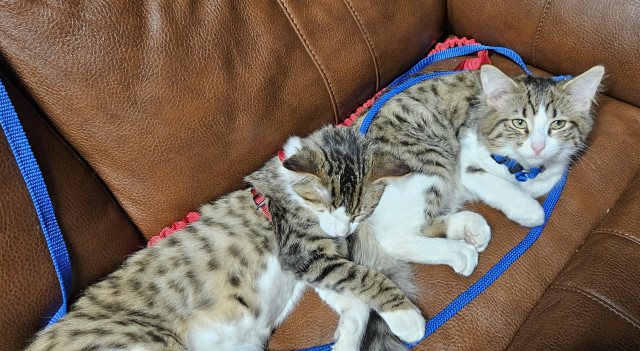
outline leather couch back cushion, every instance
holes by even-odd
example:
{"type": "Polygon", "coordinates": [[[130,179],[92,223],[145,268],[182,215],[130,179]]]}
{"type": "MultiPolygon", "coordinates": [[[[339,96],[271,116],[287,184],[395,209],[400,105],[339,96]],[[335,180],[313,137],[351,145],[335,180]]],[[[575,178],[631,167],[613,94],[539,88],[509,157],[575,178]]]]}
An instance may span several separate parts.
{"type": "Polygon", "coordinates": [[[451,0],[447,2],[449,20],[451,28],[456,35],[473,37],[484,44],[506,46],[518,52],[526,62],[555,74],[573,74],[580,73],[597,64],[604,64],[609,78],[604,80],[607,95],[640,106],[640,72],[638,68],[638,56],[640,49],[640,40],[637,35],[640,30],[640,7],[636,1],[584,1],[578,0],[556,1],[547,0],[527,1],[513,0],[499,1],[451,0]]]}
{"type": "Polygon", "coordinates": [[[167,1],[86,2],[74,5],[15,1],[0,4],[0,49],[26,87],[69,143],[84,157],[114,193],[121,205],[147,238],[200,204],[241,186],[241,177],[257,168],[291,135],[304,135],[324,124],[332,123],[352,110],[420,57],[443,33],[445,10],[443,1],[395,1],[372,3],[357,0],[300,2],[286,0],[272,1],[201,1],[181,2],[167,1]]]}

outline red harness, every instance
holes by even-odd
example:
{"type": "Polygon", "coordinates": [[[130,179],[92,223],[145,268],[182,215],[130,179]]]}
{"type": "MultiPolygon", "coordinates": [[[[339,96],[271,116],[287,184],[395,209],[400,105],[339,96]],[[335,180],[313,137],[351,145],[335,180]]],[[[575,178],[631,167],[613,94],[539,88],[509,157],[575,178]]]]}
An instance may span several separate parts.
{"type": "MultiPolygon", "coordinates": [[[[251,189],[251,194],[253,195],[253,199],[258,209],[262,211],[267,219],[272,223],[272,217],[268,208],[266,198],[256,189],[253,186],[251,189]]],[[[282,163],[286,157],[283,150],[278,150],[278,158],[282,163]]]]}

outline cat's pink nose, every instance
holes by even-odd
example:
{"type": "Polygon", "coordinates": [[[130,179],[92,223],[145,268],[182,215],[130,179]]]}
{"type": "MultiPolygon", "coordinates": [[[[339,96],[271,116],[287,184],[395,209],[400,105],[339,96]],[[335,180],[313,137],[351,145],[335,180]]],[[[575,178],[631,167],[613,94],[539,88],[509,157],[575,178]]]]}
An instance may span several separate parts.
{"type": "Polygon", "coordinates": [[[543,151],[545,147],[545,143],[544,142],[542,143],[531,143],[531,147],[537,156],[538,155],[543,151]]]}

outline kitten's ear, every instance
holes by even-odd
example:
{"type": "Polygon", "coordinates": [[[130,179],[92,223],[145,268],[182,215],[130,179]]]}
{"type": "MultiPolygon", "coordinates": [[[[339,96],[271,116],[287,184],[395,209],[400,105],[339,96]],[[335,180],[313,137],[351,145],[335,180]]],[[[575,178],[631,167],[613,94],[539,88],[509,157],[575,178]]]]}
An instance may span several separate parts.
{"type": "Polygon", "coordinates": [[[409,174],[411,171],[408,165],[402,161],[388,154],[384,153],[375,153],[373,157],[373,164],[371,172],[371,175],[374,181],[393,177],[400,177],[409,174]]]}
{"type": "Polygon", "coordinates": [[[282,165],[287,169],[294,172],[300,173],[313,174],[317,174],[317,168],[316,164],[308,152],[300,152],[303,148],[301,138],[294,136],[289,138],[283,147],[283,151],[286,158],[282,161],[282,165]]]}
{"type": "Polygon", "coordinates": [[[316,163],[310,156],[305,153],[299,152],[285,159],[282,164],[285,168],[291,171],[299,173],[303,173],[315,175],[318,171],[316,163]]]}
{"type": "Polygon", "coordinates": [[[291,136],[283,146],[283,150],[286,157],[292,156],[302,149],[302,139],[296,136],[291,136]]]}
{"type": "Polygon", "coordinates": [[[563,89],[570,97],[572,97],[576,108],[583,110],[589,109],[602,80],[605,71],[603,66],[596,66],[578,76],[571,79],[564,84],[563,89]]]}
{"type": "Polygon", "coordinates": [[[482,86],[486,96],[486,100],[488,105],[495,108],[499,106],[506,96],[515,92],[517,88],[517,84],[509,77],[493,65],[482,65],[480,74],[482,86]]]}

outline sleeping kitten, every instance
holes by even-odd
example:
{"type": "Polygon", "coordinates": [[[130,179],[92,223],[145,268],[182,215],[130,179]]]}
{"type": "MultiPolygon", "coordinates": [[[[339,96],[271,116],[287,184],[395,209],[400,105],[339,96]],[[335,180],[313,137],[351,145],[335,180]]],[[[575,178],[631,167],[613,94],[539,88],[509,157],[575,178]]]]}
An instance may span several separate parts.
{"type": "MultiPolygon", "coordinates": [[[[575,154],[584,147],[585,139],[594,124],[590,109],[604,72],[603,67],[597,66],[569,81],[557,82],[549,78],[522,76],[512,79],[493,66],[484,65],[480,71],[463,72],[422,81],[395,96],[382,107],[374,118],[367,135],[378,147],[404,161],[413,172],[408,176],[391,180],[372,216],[359,227],[358,231],[370,231],[380,245],[370,244],[366,255],[354,255],[355,261],[385,272],[387,265],[376,266],[374,257],[392,256],[398,260],[429,264],[448,264],[461,275],[470,275],[477,265],[478,253],[485,249],[491,237],[490,228],[483,217],[471,211],[457,211],[464,201],[478,199],[502,211],[511,219],[524,226],[537,226],[544,222],[544,210],[534,198],[546,194],[559,180],[575,154]],[[529,180],[521,182],[503,165],[500,156],[516,161],[526,170],[538,167],[537,177],[529,177],[527,172],[518,175],[529,180]]],[[[402,342],[394,342],[386,327],[375,315],[370,319],[364,346],[372,350],[407,350],[402,342]]],[[[352,340],[361,340],[365,328],[341,328],[347,315],[343,313],[336,333],[342,335],[350,332],[352,340]]],[[[366,325],[368,312],[350,312],[349,318],[360,322],[351,325],[366,325]]],[[[369,109],[365,109],[350,127],[358,130],[369,109]]],[[[398,285],[408,284],[410,293],[410,279],[400,276],[395,281],[398,285]]]]}
{"type": "Polygon", "coordinates": [[[387,155],[375,152],[366,140],[349,129],[324,128],[305,139],[291,138],[284,148],[288,158],[281,163],[276,156],[245,180],[264,194],[273,220],[272,224],[257,206],[249,189],[233,192],[200,208],[200,218],[186,228],[133,255],[117,270],[102,281],[88,288],[61,320],[37,334],[29,350],[261,350],[274,329],[294,307],[305,286],[349,296],[378,312],[394,333],[408,341],[416,341],[424,334],[425,321],[418,309],[395,284],[379,272],[345,259],[348,235],[373,212],[389,179],[404,176],[408,170],[403,163],[387,155]]]}

